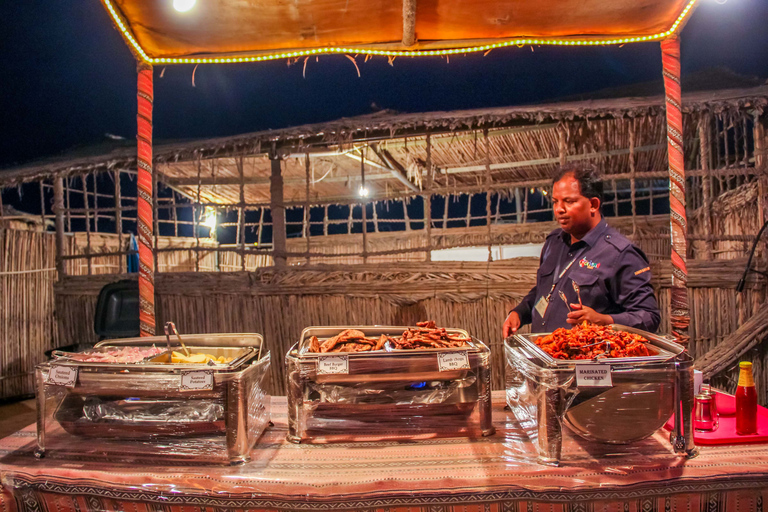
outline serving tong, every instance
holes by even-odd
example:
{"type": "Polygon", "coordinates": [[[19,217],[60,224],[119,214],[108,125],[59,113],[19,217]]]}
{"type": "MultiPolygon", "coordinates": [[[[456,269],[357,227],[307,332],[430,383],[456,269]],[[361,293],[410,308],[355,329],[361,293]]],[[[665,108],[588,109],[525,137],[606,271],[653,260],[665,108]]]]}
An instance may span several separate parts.
{"type": "Polygon", "coordinates": [[[169,355],[172,353],[172,349],[170,339],[171,330],[177,338],[179,343],[183,349],[188,358],[191,354],[191,353],[184,343],[173,321],[170,321],[165,324],[164,328],[169,355]]]}

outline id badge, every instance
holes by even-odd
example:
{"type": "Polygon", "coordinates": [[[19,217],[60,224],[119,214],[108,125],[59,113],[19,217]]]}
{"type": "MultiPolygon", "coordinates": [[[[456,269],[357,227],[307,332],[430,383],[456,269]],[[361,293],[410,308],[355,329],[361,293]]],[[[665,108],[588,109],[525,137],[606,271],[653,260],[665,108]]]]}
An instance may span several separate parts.
{"type": "Polygon", "coordinates": [[[543,295],[537,302],[535,306],[535,309],[542,319],[543,319],[548,306],[548,300],[543,295]]]}

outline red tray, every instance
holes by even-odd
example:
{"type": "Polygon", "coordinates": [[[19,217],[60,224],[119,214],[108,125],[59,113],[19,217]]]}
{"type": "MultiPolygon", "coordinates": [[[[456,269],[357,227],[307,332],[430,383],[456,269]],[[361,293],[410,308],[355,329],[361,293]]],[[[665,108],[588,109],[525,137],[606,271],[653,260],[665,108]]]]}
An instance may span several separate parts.
{"type": "MultiPolygon", "coordinates": [[[[716,404],[719,415],[719,425],[717,429],[711,432],[704,432],[694,431],[694,442],[698,445],[719,445],[730,444],[761,443],[768,442],[768,409],[760,406],[757,407],[757,433],[750,435],[737,435],[735,429],[736,424],[735,411],[735,397],[718,391],[715,395],[716,404]]],[[[674,426],[674,416],[665,425],[666,430],[672,430],[674,426]]]]}

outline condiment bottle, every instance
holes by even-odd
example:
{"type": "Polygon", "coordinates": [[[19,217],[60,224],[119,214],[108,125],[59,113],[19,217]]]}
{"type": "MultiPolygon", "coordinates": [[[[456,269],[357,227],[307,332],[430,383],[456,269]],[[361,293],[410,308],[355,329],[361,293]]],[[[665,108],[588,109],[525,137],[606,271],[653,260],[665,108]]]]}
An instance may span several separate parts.
{"type": "Polygon", "coordinates": [[[757,396],[752,371],[752,363],[748,362],[739,362],[740,369],[738,385],[735,396],[736,404],[736,433],[739,435],[748,435],[757,433],[757,396]]]}

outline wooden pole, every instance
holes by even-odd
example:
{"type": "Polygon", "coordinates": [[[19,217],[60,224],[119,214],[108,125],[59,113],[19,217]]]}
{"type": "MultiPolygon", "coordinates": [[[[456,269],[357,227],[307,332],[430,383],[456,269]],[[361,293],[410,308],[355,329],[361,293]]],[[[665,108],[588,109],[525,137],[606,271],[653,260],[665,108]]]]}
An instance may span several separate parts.
{"type": "Polygon", "coordinates": [[[69,183],[71,178],[67,178],[64,183],[65,191],[65,204],[66,212],[67,232],[72,232],[71,218],[70,207],[70,187],[69,183]]]}
{"type": "MultiPolygon", "coordinates": [[[[362,212],[362,247],[363,263],[367,263],[367,252],[368,254],[367,239],[367,192],[365,192],[363,201],[361,202],[362,212]]],[[[362,181],[361,190],[366,190],[365,175],[365,167],[366,151],[361,150],[361,179],[362,181]]]]}
{"type": "Polygon", "coordinates": [[[444,199],[444,206],[443,219],[443,223],[442,225],[443,229],[447,229],[448,225],[448,212],[450,196],[445,194],[444,199]]]}
{"type": "Polygon", "coordinates": [[[281,165],[281,161],[276,151],[274,144],[270,153],[271,165],[270,190],[270,205],[272,217],[272,236],[274,260],[275,266],[280,267],[286,266],[286,232],[283,181],[281,165]]]}
{"type": "Polygon", "coordinates": [[[402,41],[404,46],[409,47],[413,46],[416,42],[416,20],[417,0],[403,0],[402,8],[403,24],[403,34],[402,41]]]}
{"type": "Polygon", "coordinates": [[[636,182],[635,178],[636,168],[636,156],[635,152],[636,142],[636,127],[634,118],[629,118],[629,154],[630,180],[630,199],[632,219],[632,236],[635,237],[637,233],[636,192],[636,182]]]}
{"type": "Polygon", "coordinates": [[[689,329],[690,319],[687,288],[687,270],[686,266],[687,248],[686,234],[687,230],[685,195],[685,182],[682,105],[680,81],[680,44],[677,35],[661,41],[662,58],[666,103],[667,130],[669,169],[671,236],[671,259],[673,268],[671,298],[671,314],[672,334],[677,337],[682,344],[687,345],[689,338],[689,329]]]}
{"type": "Polygon", "coordinates": [[[431,201],[432,179],[431,143],[431,138],[430,134],[426,134],[426,161],[425,163],[427,175],[427,194],[423,196],[424,214],[424,219],[427,241],[427,247],[425,259],[428,263],[431,261],[432,240],[431,231],[432,226],[431,217],[431,201]]]}
{"type": "MultiPolygon", "coordinates": [[[[46,230],[46,223],[45,225],[46,217],[45,194],[43,179],[39,183],[40,200],[41,214],[41,228],[44,233],[46,230]]],[[[44,242],[42,246],[43,252],[43,261],[45,261],[45,246],[44,242]]]]}
{"type": "MultiPolygon", "coordinates": [[[[153,211],[153,248],[158,248],[159,223],[158,196],[157,174],[153,169],[152,176],[152,189],[153,211]]],[[[160,271],[158,258],[159,258],[157,251],[153,249],[153,257],[155,273],[160,271]]],[[[94,181],[94,187],[96,184],[94,181]]]]}
{"type": "Polygon", "coordinates": [[[239,199],[240,203],[238,209],[237,243],[239,243],[241,259],[241,271],[246,271],[245,238],[245,208],[244,210],[245,198],[244,157],[241,155],[237,160],[238,171],[240,176],[239,199]]]}
{"type": "Polygon", "coordinates": [[[176,192],[172,190],[172,211],[174,226],[174,236],[178,237],[179,235],[178,229],[179,225],[178,220],[178,215],[177,208],[178,210],[178,205],[176,197],[176,192]]]}
{"type": "Polygon", "coordinates": [[[528,211],[528,200],[529,192],[527,186],[524,190],[524,198],[523,219],[523,223],[527,223],[528,211]]]}
{"type": "Polygon", "coordinates": [[[323,233],[326,237],[328,234],[328,228],[329,224],[328,213],[328,204],[324,205],[324,210],[323,229],[323,233]]]}
{"type": "MultiPolygon", "coordinates": [[[[702,170],[706,171],[708,175],[703,177],[702,182],[702,189],[705,212],[705,229],[708,234],[712,234],[712,181],[710,171],[710,145],[709,130],[710,120],[708,112],[702,112],[698,119],[698,129],[700,153],[700,165],[702,170]]],[[[704,258],[709,260],[713,259],[714,241],[704,243],[706,248],[704,258]]]]}
{"type": "MultiPolygon", "coordinates": [[[[123,241],[122,216],[122,202],[121,189],[120,172],[118,169],[114,174],[115,213],[116,233],[118,238],[118,242],[120,250],[124,250],[123,241]]],[[[118,273],[123,274],[125,267],[125,258],[119,256],[118,261],[118,273]]]]}
{"type": "Polygon", "coordinates": [[[260,250],[261,249],[262,237],[264,218],[265,210],[264,208],[260,208],[260,213],[258,226],[257,241],[257,246],[260,250]]]}
{"type": "Polygon", "coordinates": [[[199,227],[200,223],[201,193],[201,159],[199,154],[197,157],[197,179],[198,177],[196,204],[195,202],[193,213],[193,219],[194,223],[193,225],[196,249],[195,254],[195,271],[200,272],[200,246],[199,227]]]}
{"type": "Polygon", "coordinates": [[[411,230],[411,225],[409,216],[408,211],[408,206],[406,200],[407,199],[403,199],[404,219],[406,232],[410,232],[411,230]]]}
{"type": "Polygon", "coordinates": [[[89,199],[87,192],[87,173],[81,177],[81,181],[84,204],[84,209],[86,233],[86,247],[87,271],[88,275],[92,275],[91,243],[90,209],[89,199]]]}
{"type": "Polygon", "coordinates": [[[153,222],[154,212],[152,206],[154,169],[153,164],[152,127],[153,99],[153,69],[150,65],[140,64],[138,69],[137,90],[138,111],[137,116],[138,177],[137,222],[139,257],[139,278],[140,334],[144,336],[152,336],[155,332],[155,314],[153,236],[153,222]]]}
{"type": "Polygon", "coordinates": [[[54,179],[54,202],[53,206],[55,218],[56,240],[56,266],[59,281],[66,275],[66,270],[65,263],[63,258],[64,254],[64,191],[63,178],[57,175],[54,179]]]}
{"type": "Polygon", "coordinates": [[[559,124],[557,129],[558,135],[558,150],[559,154],[560,166],[565,166],[567,162],[567,128],[564,124],[559,124]]]}
{"type": "Polygon", "coordinates": [[[311,166],[309,153],[307,153],[305,157],[305,170],[306,178],[305,201],[303,221],[303,234],[306,239],[306,249],[307,253],[306,260],[306,264],[310,265],[310,254],[311,250],[310,229],[310,180],[311,166]]]}
{"type": "Polygon", "coordinates": [[[761,227],[768,216],[768,212],[766,206],[766,195],[768,192],[768,139],[766,135],[765,116],[760,116],[757,112],[754,116],[753,136],[754,142],[755,166],[758,174],[758,220],[761,227]]]}
{"type": "Polygon", "coordinates": [[[515,187],[514,191],[515,205],[516,217],[516,221],[519,225],[522,221],[522,210],[521,206],[522,198],[521,192],[519,187],[515,187]]]}
{"type": "Polygon", "coordinates": [[[466,227],[470,227],[471,219],[471,210],[472,194],[468,194],[468,203],[466,217],[466,227]]]}
{"type": "Polygon", "coordinates": [[[491,174],[490,145],[488,133],[486,128],[483,133],[484,135],[485,156],[486,176],[486,183],[487,187],[486,194],[486,221],[487,229],[488,251],[487,261],[492,262],[492,242],[491,219],[491,183],[492,178],[491,174]]]}

